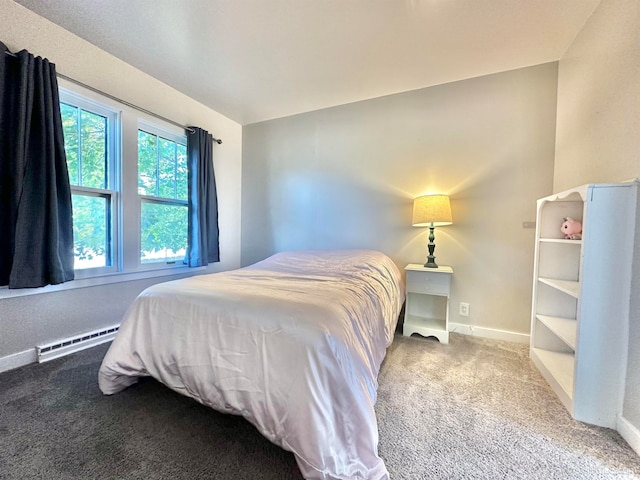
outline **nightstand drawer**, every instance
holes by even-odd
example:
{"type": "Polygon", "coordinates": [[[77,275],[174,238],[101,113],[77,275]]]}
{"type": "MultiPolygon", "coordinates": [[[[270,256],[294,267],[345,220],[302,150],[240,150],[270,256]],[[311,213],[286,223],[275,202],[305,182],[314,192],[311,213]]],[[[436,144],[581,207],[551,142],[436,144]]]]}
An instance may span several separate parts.
{"type": "Polygon", "coordinates": [[[407,292],[419,293],[423,293],[448,296],[450,292],[450,287],[451,275],[444,273],[428,273],[421,271],[406,271],[407,279],[407,292]]]}

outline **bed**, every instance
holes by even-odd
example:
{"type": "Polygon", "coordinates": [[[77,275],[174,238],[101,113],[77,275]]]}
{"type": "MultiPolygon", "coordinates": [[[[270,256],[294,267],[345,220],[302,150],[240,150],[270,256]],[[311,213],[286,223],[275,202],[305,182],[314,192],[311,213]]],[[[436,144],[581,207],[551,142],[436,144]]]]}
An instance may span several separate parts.
{"type": "Polygon", "coordinates": [[[155,285],[142,292],[128,310],[99,370],[99,387],[105,395],[114,394],[133,384],[142,376],[151,376],[170,388],[217,410],[244,416],[269,440],[294,454],[305,479],[386,479],[389,475],[377,449],[378,431],[374,408],[379,368],[392,341],[404,296],[404,286],[399,270],[389,258],[380,252],[368,250],[342,250],[338,251],[304,251],[279,253],[248,267],[226,272],[201,275],[155,285]]]}

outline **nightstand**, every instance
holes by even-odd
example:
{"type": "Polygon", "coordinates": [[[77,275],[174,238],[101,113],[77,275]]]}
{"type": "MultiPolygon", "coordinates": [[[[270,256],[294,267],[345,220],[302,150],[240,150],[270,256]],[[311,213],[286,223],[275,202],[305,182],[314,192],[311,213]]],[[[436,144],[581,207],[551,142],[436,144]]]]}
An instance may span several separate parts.
{"type": "Polygon", "coordinates": [[[434,335],[442,344],[447,344],[449,340],[448,323],[451,280],[453,269],[448,266],[440,266],[436,268],[428,268],[418,264],[410,264],[405,267],[407,293],[403,331],[403,336],[411,336],[414,332],[426,337],[434,335]]]}

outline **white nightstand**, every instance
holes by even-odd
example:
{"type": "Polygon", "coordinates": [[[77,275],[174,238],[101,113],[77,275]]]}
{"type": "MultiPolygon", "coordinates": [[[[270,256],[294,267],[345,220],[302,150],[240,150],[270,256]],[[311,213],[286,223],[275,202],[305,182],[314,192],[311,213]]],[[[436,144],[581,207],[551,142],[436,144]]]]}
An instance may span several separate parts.
{"type": "Polygon", "coordinates": [[[449,340],[448,324],[449,314],[449,304],[451,280],[453,269],[448,266],[440,266],[436,268],[427,268],[418,264],[410,264],[405,267],[407,293],[403,331],[403,336],[411,336],[414,332],[424,336],[435,336],[442,344],[447,344],[449,340]]]}

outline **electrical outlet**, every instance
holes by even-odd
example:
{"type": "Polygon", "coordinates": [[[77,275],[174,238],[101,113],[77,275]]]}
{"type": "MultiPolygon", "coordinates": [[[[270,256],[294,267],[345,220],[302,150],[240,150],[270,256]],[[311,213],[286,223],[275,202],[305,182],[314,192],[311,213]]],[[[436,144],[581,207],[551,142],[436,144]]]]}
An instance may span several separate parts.
{"type": "Polygon", "coordinates": [[[459,312],[460,316],[465,316],[465,317],[469,316],[469,303],[460,302],[459,307],[459,312]]]}

